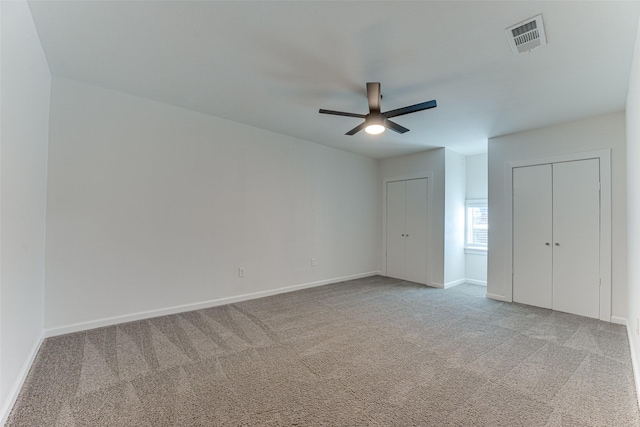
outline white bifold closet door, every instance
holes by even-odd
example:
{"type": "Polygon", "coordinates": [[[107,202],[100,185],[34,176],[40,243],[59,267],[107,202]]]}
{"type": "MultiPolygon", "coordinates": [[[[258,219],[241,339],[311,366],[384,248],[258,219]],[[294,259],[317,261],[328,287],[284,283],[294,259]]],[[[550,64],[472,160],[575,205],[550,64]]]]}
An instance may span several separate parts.
{"type": "Polygon", "coordinates": [[[404,236],[405,231],[406,191],[406,181],[387,182],[386,205],[386,211],[387,215],[386,226],[386,274],[390,277],[404,279],[405,273],[405,252],[406,240],[404,236]]]}
{"type": "Polygon", "coordinates": [[[386,272],[388,276],[427,285],[427,178],[409,180],[388,182],[387,187],[386,212],[386,272]]]}
{"type": "Polygon", "coordinates": [[[513,170],[513,301],[522,303],[595,318],[599,318],[600,254],[600,175],[598,159],[583,160],[515,168],[513,170]]]}
{"type": "Polygon", "coordinates": [[[600,193],[599,159],[586,160],[553,164],[553,201],[554,207],[553,226],[554,252],[553,275],[554,290],[553,297],[553,309],[580,315],[599,318],[600,278],[600,193]]]}
{"type": "Polygon", "coordinates": [[[552,240],[553,209],[552,198],[552,164],[517,168],[513,169],[513,301],[526,304],[551,309],[552,305],[552,258],[553,252],[551,244],[552,240]]]}

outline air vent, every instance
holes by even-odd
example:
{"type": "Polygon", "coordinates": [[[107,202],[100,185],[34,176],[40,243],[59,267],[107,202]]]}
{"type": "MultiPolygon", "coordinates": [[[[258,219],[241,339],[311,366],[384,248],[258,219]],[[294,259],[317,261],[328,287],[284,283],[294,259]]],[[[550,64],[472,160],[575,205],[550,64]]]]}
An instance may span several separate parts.
{"type": "Polygon", "coordinates": [[[505,30],[509,43],[514,54],[515,55],[527,52],[546,44],[546,37],[543,24],[542,15],[539,15],[515,25],[505,30]]]}

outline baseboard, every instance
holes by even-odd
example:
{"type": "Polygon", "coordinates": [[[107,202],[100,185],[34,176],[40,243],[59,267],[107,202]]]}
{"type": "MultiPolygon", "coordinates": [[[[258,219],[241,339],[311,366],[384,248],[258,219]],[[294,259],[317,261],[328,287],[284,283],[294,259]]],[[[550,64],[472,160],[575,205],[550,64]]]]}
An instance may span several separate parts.
{"type": "Polygon", "coordinates": [[[512,302],[505,297],[506,296],[491,293],[487,292],[486,295],[487,298],[500,301],[507,302],[512,302]]]}
{"type": "Polygon", "coordinates": [[[458,279],[458,280],[447,282],[444,284],[444,288],[447,289],[461,284],[466,283],[466,279],[458,279]]]}
{"type": "Polygon", "coordinates": [[[448,282],[444,284],[435,282],[430,282],[427,286],[444,289],[448,289],[455,286],[466,283],[471,284],[478,285],[487,286],[487,282],[473,279],[468,279],[461,279],[454,281],[448,282]]]}
{"type": "Polygon", "coordinates": [[[615,316],[611,316],[611,323],[612,323],[626,326],[628,331],[629,328],[628,323],[626,318],[622,317],[615,316]]]}
{"type": "Polygon", "coordinates": [[[21,368],[18,378],[9,392],[6,403],[4,404],[0,413],[0,425],[4,426],[16,401],[33,363],[44,340],[46,334],[41,333],[30,353],[29,356],[21,368]]]}
{"type": "Polygon", "coordinates": [[[303,289],[367,277],[382,274],[378,271],[370,272],[335,278],[301,284],[235,296],[194,303],[175,306],[162,309],[152,310],[130,314],[77,323],[69,325],[45,329],[45,337],[50,337],[87,330],[123,323],[157,317],[234,303],[303,289]]]}

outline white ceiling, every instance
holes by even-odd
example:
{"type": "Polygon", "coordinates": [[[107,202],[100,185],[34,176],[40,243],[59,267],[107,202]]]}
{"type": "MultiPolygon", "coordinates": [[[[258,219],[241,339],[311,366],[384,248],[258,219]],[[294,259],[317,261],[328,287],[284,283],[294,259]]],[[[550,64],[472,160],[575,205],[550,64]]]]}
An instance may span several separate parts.
{"type": "Polygon", "coordinates": [[[325,145],[380,158],[445,146],[464,155],[485,152],[487,138],[624,109],[640,2],[526,1],[361,2],[295,1],[177,1],[29,1],[31,9],[53,76],[62,76],[205,113],[325,145]],[[436,99],[439,107],[394,119],[412,131],[402,135],[389,131],[374,137],[363,132],[351,137],[343,134],[360,123],[359,119],[318,114],[320,108],[367,114],[366,81],[382,82],[382,111],[436,99]],[[542,12],[548,44],[528,54],[513,56],[504,29],[542,12]]]}

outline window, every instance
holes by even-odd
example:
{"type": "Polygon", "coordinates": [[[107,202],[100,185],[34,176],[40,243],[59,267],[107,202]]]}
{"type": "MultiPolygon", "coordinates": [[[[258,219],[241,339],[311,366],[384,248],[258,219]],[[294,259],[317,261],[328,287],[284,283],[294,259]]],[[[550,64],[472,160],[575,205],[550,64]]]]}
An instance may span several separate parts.
{"type": "Polygon", "coordinates": [[[488,240],[488,205],[486,199],[482,199],[478,200],[466,200],[466,218],[465,241],[465,249],[469,252],[477,251],[486,252],[488,240]]]}

